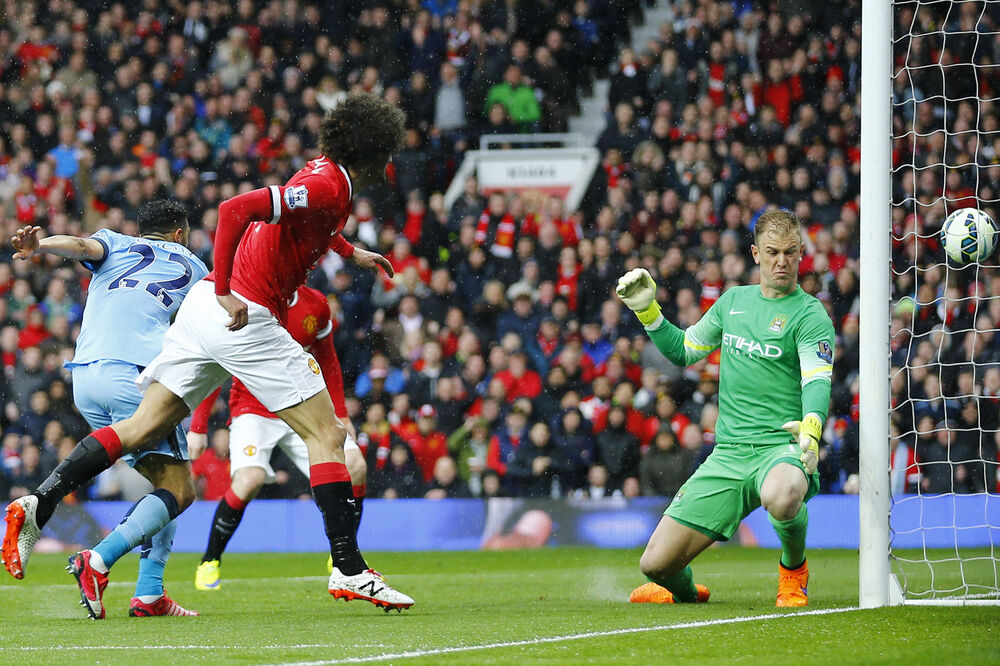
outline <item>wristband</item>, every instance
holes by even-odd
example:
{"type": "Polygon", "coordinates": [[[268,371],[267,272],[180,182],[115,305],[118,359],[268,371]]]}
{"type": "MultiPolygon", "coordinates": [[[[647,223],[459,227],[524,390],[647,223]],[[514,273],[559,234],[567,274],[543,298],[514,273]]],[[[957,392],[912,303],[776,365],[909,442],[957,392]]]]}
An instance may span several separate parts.
{"type": "Polygon", "coordinates": [[[642,311],[638,311],[635,313],[640,322],[645,328],[656,322],[661,315],[661,309],[657,301],[654,299],[650,305],[642,311]]]}

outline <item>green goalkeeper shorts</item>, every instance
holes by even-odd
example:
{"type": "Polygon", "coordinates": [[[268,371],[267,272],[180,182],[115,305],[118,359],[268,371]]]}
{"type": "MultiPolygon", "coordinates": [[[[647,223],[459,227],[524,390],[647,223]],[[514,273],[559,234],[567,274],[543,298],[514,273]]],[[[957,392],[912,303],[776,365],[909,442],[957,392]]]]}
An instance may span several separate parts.
{"type": "MultiPolygon", "coordinates": [[[[742,519],[761,505],[760,489],[768,472],[779,463],[789,463],[805,470],[799,458],[800,452],[794,444],[781,444],[760,446],[727,444],[719,443],[705,461],[681,487],[664,513],[680,523],[697,530],[716,540],[729,540],[736,532],[742,519]]],[[[819,493],[819,474],[808,475],[808,488],[805,501],[819,493]]]]}

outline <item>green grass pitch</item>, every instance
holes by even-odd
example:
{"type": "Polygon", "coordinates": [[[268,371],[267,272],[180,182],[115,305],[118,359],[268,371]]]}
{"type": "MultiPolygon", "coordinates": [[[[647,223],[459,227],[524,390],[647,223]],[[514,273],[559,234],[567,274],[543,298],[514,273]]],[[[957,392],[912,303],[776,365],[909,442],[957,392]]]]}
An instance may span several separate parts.
{"type": "MultiPolygon", "coordinates": [[[[65,555],[34,555],[24,580],[0,579],[0,662],[10,664],[96,663],[109,664],[161,663],[264,664],[380,662],[403,664],[535,663],[698,664],[980,664],[1000,663],[1000,607],[911,607],[805,615],[775,608],[777,551],[723,546],[704,553],[695,563],[695,578],[712,589],[711,602],[701,605],[628,604],[628,593],[643,580],[637,569],[639,551],[566,548],[508,552],[412,553],[369,554],[369,563],[386,573],[390,582],[416,599],[416,606],[402,614],[383,612],[363,602],[335,602],[326,591],[323,554],[231,554],[223,559],[223,587],[215,592],[197,592],[193,585],[195,555],[175,554],[167,567],[167,589],[180,604],[201,611],[200,618],[128,618],[127,610],[138,557],[129,554],[115,569],[105,599],[109,618],[96,623],[85,618],[73,578],[63,570],[65,555]]],[[[857,553],[846,551],[810,551],[810,612],[857,606],[857,553]]]]}

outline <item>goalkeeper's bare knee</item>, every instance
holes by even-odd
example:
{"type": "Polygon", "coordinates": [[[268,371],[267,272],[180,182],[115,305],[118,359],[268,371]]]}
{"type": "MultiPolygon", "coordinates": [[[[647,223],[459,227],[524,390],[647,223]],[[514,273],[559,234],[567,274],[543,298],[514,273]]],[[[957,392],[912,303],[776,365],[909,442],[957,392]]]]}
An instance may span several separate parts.
{"type": "Polygon", "coordinates": [[[795,503],[777,503],[769,507],[765,507],[772,517],[776,520],[783,522],[794,519],[801,508],[803,502],[799,501],[795,503]]]}
{"type": "Polygon", "coordinates": [[[804,492],[794,485],[777,485],[765,493],[762,489],[761,498],[762,505],[774,519],[782,522],[795,518],[803,504],[804,492]]]}
{"type": "Polygon", "coordinates": [[[665,553],[647,546],[640,559],[640,571],[649,578],[654,579],[668,578],[680,572],[693,559],[693,555],[683,552],[665,553]]]}
{"type": "Polygon", "coordinates": [[[802,469],[795,465],[788,463],[779,463],[769,471],[762,485],[760,492],[760,503],[773,518],[780,521],[791,520],[797,515],[808,490],[808,481],[802,469]]]}

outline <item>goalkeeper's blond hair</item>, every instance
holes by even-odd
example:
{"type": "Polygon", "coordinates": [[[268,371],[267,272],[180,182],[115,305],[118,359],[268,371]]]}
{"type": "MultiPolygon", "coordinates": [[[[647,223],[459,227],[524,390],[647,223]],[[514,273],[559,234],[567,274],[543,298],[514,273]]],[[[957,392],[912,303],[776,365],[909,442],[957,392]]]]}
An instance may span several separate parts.
{"type": "Polygon", "coordinates": [[[762,238],[771,232],[779,237],[791,234],[796,234],[801,242],[802,237],[800,221],[795,214],[787,210],[775,209],[763,213],[756,223],[754,232],[755,244],[759,245],[762,238]]]}

